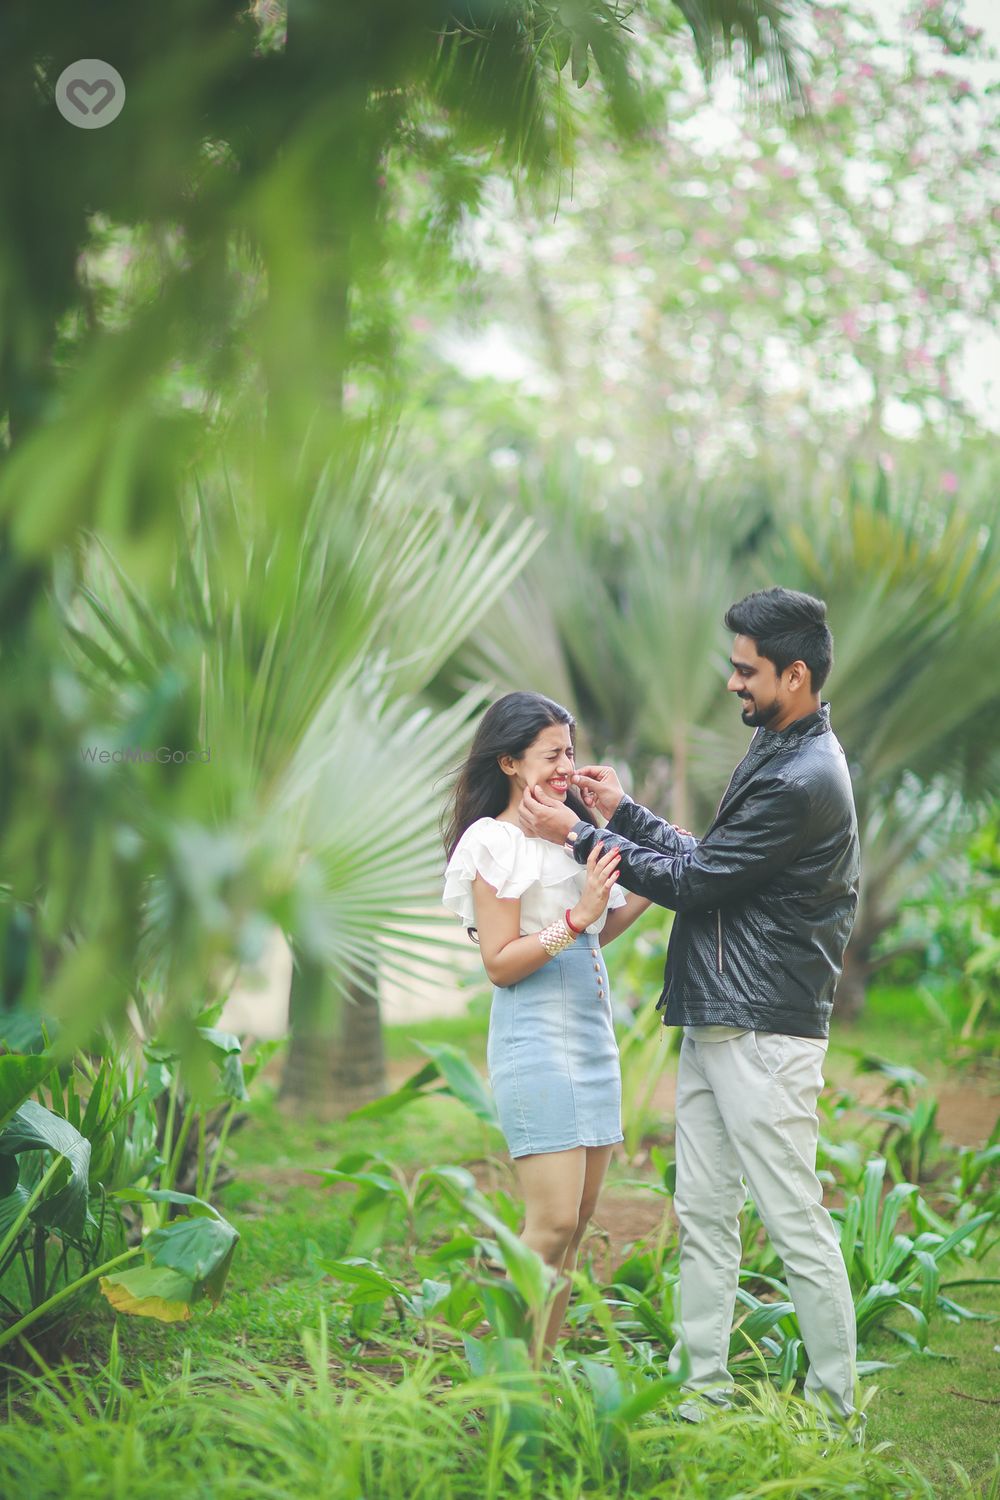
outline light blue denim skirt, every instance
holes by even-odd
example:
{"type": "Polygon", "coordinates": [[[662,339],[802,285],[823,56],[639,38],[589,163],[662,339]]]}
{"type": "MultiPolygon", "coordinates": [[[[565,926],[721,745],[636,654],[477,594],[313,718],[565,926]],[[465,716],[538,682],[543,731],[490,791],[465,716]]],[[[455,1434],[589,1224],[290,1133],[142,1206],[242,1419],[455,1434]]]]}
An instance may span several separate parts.
{"type": "Polygon", "coordinates": [[[620,1142],[623,1138],[621,1123],[621,1079],[618,1049],[613,1027],[607,972],[597,937],[585,932],[569,947],[525,979],[507,988],[495,987],[491,1006],[487,1055],[488,1072],[502,1128],[512,1157],[620,1142]]]}

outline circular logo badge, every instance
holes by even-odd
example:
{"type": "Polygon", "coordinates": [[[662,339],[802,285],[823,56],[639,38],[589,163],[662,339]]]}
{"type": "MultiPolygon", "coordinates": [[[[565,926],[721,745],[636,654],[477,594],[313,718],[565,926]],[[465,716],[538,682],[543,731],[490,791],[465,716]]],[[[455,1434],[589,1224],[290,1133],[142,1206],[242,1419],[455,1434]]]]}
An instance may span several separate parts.
{"type": "Polygon", "coordinates": [[[125,87],[122,77],[114,67],[100,59],[81,59],[67,66],[60,75],[55,90],[56,104],[62,116],[72,125],[85,129],[99,129],[115,120],[125,105],[125,87]]]}

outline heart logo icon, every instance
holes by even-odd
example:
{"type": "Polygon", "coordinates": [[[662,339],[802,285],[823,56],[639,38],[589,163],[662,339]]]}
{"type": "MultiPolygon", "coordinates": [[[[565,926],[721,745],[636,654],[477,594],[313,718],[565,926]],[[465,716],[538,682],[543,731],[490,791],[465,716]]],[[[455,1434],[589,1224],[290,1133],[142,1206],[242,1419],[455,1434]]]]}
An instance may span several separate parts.
{"type": "Polygon", "coordinates": [[[56,82],[54,102],[63,119],[76,128],[83,130],[99,130],[109,125],[119,117],[126,104],[126,92],[124,80],[114,65],[103,59],[78,58],[63,69],[56,82]]]}
{"type": "Polygon", "coordinates": [[[81,78],[75,78],[66,87],[66,97],[81,113],[97,115],[114,100],[115,90],[113,83],[108,78],[102,78],[90,83],[81,78]],[[91,95],[103,92],[103,96],[98,103],[89,106],[82,101],[79,94],[91,95]]]}

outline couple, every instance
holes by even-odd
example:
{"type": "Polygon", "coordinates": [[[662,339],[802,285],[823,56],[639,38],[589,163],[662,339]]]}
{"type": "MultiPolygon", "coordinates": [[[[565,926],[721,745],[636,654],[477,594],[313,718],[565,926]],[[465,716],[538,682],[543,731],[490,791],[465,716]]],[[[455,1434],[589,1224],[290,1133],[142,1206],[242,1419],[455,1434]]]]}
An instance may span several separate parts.
{"type": "MultiPolygon", "coordinates": [[[[627,797],[611,767],[574,768],[573,719],[565,709],[533,693],[511,693],[487,710],[455,787],[448,830],[445,902],[475,932],[493,989],[487,1069],[526,1204],[525,1240],[558,1270],[571,1270],[620,1131],[620,1071],[602,949],[653,903],[675,910],[659,1007],[667,1024],[684,1028],[677,1079],[675,1208],[680,1234],[680,1337],[670,1359],[676,1370],[684,1347],[691,1361],[686,1390],[716,1405],[728,1405],[733,1383],[726,1366],[742,1254],[738,1218],[748,1188],[784,1267],[810,1365],[805,1394],[857,1428],[854,1309],[845,1265],[816,1173],[817,1107],[834,993],[858,903],[859,850],[854,802],[846,760],[819,695],[833,659],[824,603],[805,594],[774,587],[735,603],[724,618],[733,640],[728,688],[741,702],[743,723],[757,729],[703,838],[684,833],[627,797]],[[609,821],[600,831],[593,810],[609,821]]],[[[544,1336],[554,1346],[570,1293],[566,1283],[544,1336]]],[[[689,1399],[680,1413],[699,1421],[710,1407],[689,1399]]]]}

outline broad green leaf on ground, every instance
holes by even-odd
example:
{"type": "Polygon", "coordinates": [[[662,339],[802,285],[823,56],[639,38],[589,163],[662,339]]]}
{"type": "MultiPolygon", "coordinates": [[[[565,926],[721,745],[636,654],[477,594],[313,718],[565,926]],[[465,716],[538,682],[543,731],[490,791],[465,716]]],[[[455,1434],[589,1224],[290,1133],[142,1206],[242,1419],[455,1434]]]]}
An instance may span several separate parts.
{"type": "MultiPolygon", "coordinates": [[[[34,1222],[77,1236],[81,1234],[87,1219],[89,1171],[92,1145],[68,1122],[32,1100],[27,1099],[0,1133],[0,1156],[16,1156],[26,1151],[47,1150],[62,1156],[67,1164],[66,1179],[51,1192],[46,1193],[32,1211],[31,1216],[34,1222]]],[[[57,1174],[54,1182],[59,1183],[61,1174],[57,1174]]]]}
{"type": "Polygon", "coordinates": [[[221,1298],[239,1236],[236,1230],[219,1216],[177,1219],[150,1234],[143,1248],[150,1262],[142,1267],[101,1278],[101,1291],[117,1310],[168,1322],[188,1319],[192,1304],[207,1297],[213,1305],[221,1298]]]}
{"type": "Polygon", "coordinates": [[[196,1283],[209,1287],[219,1267],[231,1253],[239,1238],[237,1231],[224,1220],[201,1217],[188,1219],[177,1219],[150,1234],[143,1245],[153,1265],[166,1266],[188,1276],[196,1283]]]}
{"type": "Polygon", "coordinates": [[[171,1268],[147,1266],[138,1269],[100,1278],[101,1290],[115,1311],[153,1318],[166,1323],[189,1320],[195,1289],[192,1281],[171,1268]]]}

